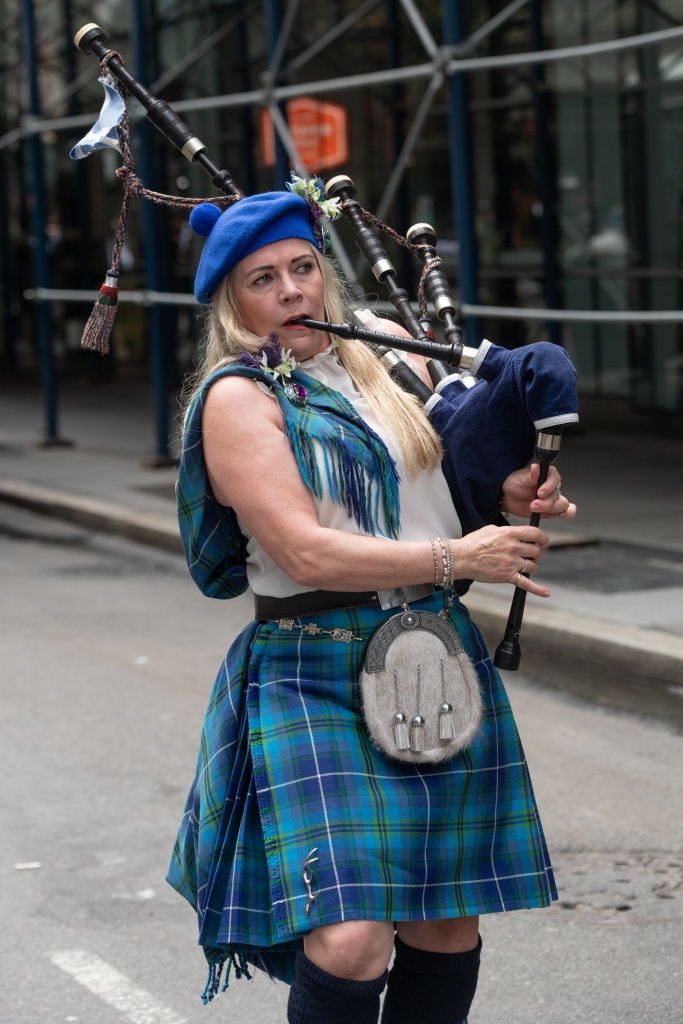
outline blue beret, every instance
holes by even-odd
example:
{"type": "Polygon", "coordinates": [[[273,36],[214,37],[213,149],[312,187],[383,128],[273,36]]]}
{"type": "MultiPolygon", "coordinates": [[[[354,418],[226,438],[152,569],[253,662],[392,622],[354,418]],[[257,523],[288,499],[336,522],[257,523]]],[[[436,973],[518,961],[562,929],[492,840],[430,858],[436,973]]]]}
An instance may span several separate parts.
{"type": "Polygon", "coordinates": [[[190,217],[190,226],[198,234],[208,236],[202,252],[195,280],[195,295],[199,303],[209,304],[215,290],[224,277],[245,257],[270,243],[291,238],[300,238],[316,244],[309,217],[309,208],[304,198],[289,192],[278,191],[258,194],[238,201],[222,213],[214,204],[201,204],[194,209],[190,217]]]}

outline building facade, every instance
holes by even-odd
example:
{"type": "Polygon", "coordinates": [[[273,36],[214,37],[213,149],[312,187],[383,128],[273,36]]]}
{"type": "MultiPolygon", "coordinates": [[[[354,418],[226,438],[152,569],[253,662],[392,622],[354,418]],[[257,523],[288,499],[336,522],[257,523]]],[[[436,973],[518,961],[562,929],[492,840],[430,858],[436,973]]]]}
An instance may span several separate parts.
{"type": "MultiPolygon", "coordinates": [[[[402,232],[415,220],[433,222],[439,236],[439,251],[457,294],[470,272],[468,302],[492,306],[602,311],[677,310],[680,306],[683,151],[683,36],[661,44],[537,65],[486,68],[447,78],[436,90],[385,219],[402,232]],[[454,199],[463,165],[469,169],[469,208],[458,218],[454,199]],[[464,116],[454,136],[454,113],[464,116]],[[469,225],[472,244],[462,248],[469,225]]],[[[425,63],[425,45],[401,0],[322,0],[312,8],[268,0],[4,0],[0,29],[0,279],[4,365],[9,374],[35,374],[41,354],[36,304],[25,296],[36,283],[36,248],[44,253],[43,273],[50,289],[97,289],[106,269],[122,195],[112,150],[73,163],[68,151],[88,127],[73,120],[99,109],[102,93],[93,59],[76,52],[71,36],[83,22],[97,21],[140,79],[173,104],[260,90],[284,23],[292,22],[274,80],[276,85],[296,85],[425,63]],[[44,236],[36,231],[36,181],[42,197],[44,236]],[[28,18],[34,18],[34,46],[26,47],[28,18]],[[41,131],[31,133],[27,113],[40,118],[41,131]]],[[[547,337],[566,346],[578,368],[581,395],[669,418],[681,412],[683,348],[680,324],[572,323],[478,317],[469,331],[511,347],[547,337]]],[[[147,308],[121,303],[114,328],[112,354],[102,360],[78,349],[88,304],[58,299],[49,303],[49,335],[59,375],[138,378],[148,373],[150,345],[165,387],[176,388],[197,357],[202,333],[202,313],[188,304],[147,308]]],[[[577,46],[682,26],[683,0],[528,0],[470,51],[477,57],[577,46]]],[[[428,77],[316,93],[317,99],[344,107],[348,123],[348,158],[323,174],[348,172],[356,182],[360,201],[373,212],[381,203],[390,175],[423,100],[428,77]]],[[[201,244],[189,229],[187,210],[142,207],[133,201],[120,287],[189,294],[201,244]]],[[[215,105],[182,113],[212,155],[248,193],[282,187],[287,158],[278,143],[273,167],[261,101],[239,103],[215,105]]],[[[211,185],[201,169],[186,162],[154,129],[134,121],[134,152],[141,177],[150,188],[179,195],[211,196],[211,185]]],[[[465,40],[508,6],[501,0],[418,0],[417,8],[436,43],[465,40]]],[[[369,297],[378,295],[370,273],[358,264],[352,235],[343,223],[338,233],[369,297]]],[[[405,252],[391,249],[403,283],[415,294],[418,273],[405,252]]]]}

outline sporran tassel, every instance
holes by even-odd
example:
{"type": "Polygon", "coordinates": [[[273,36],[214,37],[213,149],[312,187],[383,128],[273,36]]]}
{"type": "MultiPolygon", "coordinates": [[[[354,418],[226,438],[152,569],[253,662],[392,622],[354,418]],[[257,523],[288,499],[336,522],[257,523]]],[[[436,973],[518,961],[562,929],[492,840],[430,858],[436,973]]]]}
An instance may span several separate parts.
{"type": "Polygon", "coordinates": [[[98,352],[103,356],[109,352],[109,341],[117,310],[118,292],[117,280],[118,273],[109,271],[106,276],[104,284],[101,286],[98,297],[88,320],[85,326],[81,341],[82,348],[98,352]]]}
{"type": "Polygon", "coordinates": [[[405,750],[410,749],[411,744],[409,738],[407,720],[405,714],[399,712],[394,717],[394,729],[396,748],[399,750],[405,750]]]}
{"type": "Polygon", "coordinates": [[[414,752],[424,752],[424,725],[425,719],[419,715],[413,717],[411,724],[411,730],[410,749],[414,752]]]}
{"type": "Polygon", "coordinates": [[[439,712],[439,739],[442,741],[447,741],[455,738],[455,731],[452,710],[452,705],[445,701],[441,706],[439,712]]]}
{"type": "Polygon", "coordinates": [[[410,750],[414,752],[424,752],[424,725],[425,719],[420,715],[421,691],[421,665],[417,664],[417,671],[416,702],[416,713],[411,722],[410,750]]]}

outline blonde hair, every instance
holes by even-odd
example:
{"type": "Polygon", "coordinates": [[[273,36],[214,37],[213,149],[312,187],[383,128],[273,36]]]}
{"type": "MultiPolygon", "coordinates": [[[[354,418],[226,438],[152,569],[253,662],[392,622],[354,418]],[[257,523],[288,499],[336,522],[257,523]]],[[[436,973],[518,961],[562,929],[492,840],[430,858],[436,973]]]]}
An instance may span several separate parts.
{"type": "MultiPolygon", "coordinates": [[[[414,477],[421,471],[436,468],[443,454],[440,440],[430,423],[418,399],[397,387],[382,363],[362,342],[336,337],[340,361],[377,420],[383,424],[402,450],[408,475],[414,477]]],[[[265,341],[248,329],[243,320],[234,292],[232,272],[221,283],[216,291],[209,311],[206,343],[201,364],[186,386],[184,404],[186,409],[207,377],[221,367],[237,360],[242,352],[258,353],[265,341]]],[[[343,322],[345,309],[351,308],[352,301],[334,265],[311,247],[323,279],[326,316],[333,322],[343,322]]]]}

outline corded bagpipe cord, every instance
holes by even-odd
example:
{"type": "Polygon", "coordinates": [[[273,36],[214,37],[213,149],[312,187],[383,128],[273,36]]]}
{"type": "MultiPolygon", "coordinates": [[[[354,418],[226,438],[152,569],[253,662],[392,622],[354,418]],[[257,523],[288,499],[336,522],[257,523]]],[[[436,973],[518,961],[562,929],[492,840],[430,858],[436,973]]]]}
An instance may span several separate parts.
{"type": "MultiPolygon", "coordinates": [[[[123,181],[124,197],[118,221],[110,266],[91,314],[85,326],[80,347],[98,352],[103,355],[109,353],[109,341],[117,309],[118,292],[119,262],[126,234],[131,196],[140,197],[165,206],[190,209],[208,201],[217,205],[231,205],[238,198],[223,195],[199,198],[181,197],[166,195],[145,188],[135,172],[135,167],[130,145],[130,132],[126,99],[126,89],[121,82],[114,82],[124,102],[124,115],[116,129],[122,156],[122,166],[116,169],[116,175],[123,181]]],[[[100,63],[103,71],[108,71],[108,61],[115,56],[124,63],[119,53],[112,50],[107,53],[100,63]]]]}
{"type": "MultiPolygon", "coordinates": [[[[228,206],[239,201],[238,197],[221,195],[201,198],[170,196],[145,188],[135,172],[135,167],[130,145],[130,129],[126,102],[127,90],[122,83],[114,79],[115,85],[124,103],[124,114],[116,129],[122,157],[122,166],[116,169],[116,174],[123,182],[124,196],[116,231],[110,266],[82,335],[81,347],[106,355],[109,351],[109,341],[117,310],[119,265],[126,234],[131,197],[140,197],[164,206],[191,209],[205,202],[228,206]]],[[[354,204],[365,219],[419,259],[423,246],[414,244],[364,208],[355,199],[342,202],[341,209],[354,204]]],[[[424,262],[418,290],[418,301],[421,317],[427,320],[427,302],[426,281],[428,273],[441,265],[439,256],[433,256],[424,262]]],[[[123,58],[115,50],[109,50],[100,63],[103,72],[107,72],[109,60],[115,56],[123,63],[123,58]]],[[[433,339],[433,332],[427,331],[428,336],[433,339]]]]}

